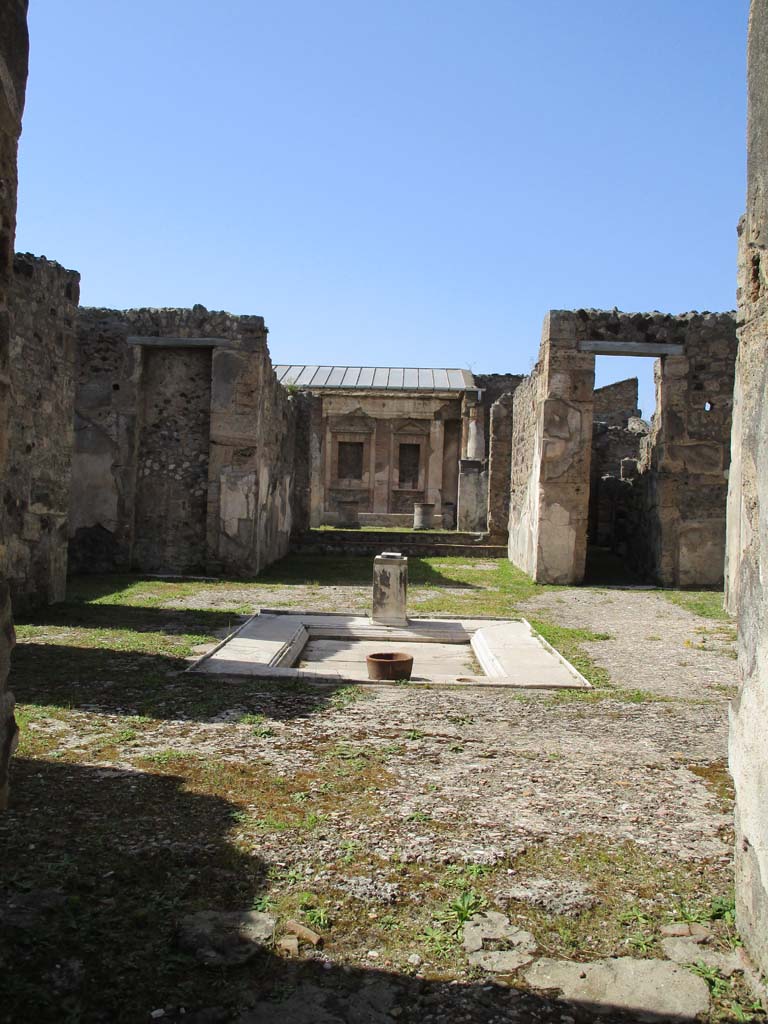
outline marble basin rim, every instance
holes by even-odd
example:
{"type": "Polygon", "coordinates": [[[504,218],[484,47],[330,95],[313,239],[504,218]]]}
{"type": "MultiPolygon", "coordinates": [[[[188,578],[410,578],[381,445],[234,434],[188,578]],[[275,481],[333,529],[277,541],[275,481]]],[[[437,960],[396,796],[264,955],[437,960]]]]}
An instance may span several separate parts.
{"type": "Polygon", "coordinates": [[[342,682],[364,685],[402,685],[368,678],[363,645],[373,642],[389,644],[393,650],[404,644],[416,649],[414,675],[409,685],[508,687],[532,689],[591,688],[589,681],[521,617],[500,618],[482,617],[411,617],[405,626],[392,626],[373,622],[365,615],[261,608],[210,651],[195,660],[186,671],[191,673],[227,677],[265,678],[330,684],[342,682]],[[361,651],[359,668],[355,664],[336,671],[329,658],[329,667],[297,667],[305,651],[315,641],[335,641],[354,656],[358,643],[361,651]],[[440,669],[440,651],[447,655],[459,645],[466,648],[467,657],[479,664],[481,674],[440,669]],[[429,678],[419,673],[420,652],[431,666],[429,678]]]}

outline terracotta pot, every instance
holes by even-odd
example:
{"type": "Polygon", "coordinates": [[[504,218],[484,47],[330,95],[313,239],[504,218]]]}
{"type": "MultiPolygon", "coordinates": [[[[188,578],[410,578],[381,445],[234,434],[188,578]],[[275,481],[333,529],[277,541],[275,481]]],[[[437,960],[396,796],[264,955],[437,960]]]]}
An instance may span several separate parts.
{"type": "Polygon", "coordinates": [[[410,680],[413,664],[413,657],[400,652],[372,653],[366,657],[369,680],[410,680]]]}

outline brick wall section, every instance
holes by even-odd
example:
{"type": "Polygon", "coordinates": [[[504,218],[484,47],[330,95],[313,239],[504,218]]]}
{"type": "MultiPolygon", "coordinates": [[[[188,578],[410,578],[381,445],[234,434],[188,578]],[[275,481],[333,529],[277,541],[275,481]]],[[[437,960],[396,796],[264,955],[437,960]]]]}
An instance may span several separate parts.
{"type": "Polygon", "coordinates": [[[262,317],[236,316],[195,306],[191,309],[80,310],[75,452],[70,532],[73,569],[103,571],[127,566],[146,571],[185,572],[204,564],[206,571],[251,575],[287,552],[291,530],[296,417],[293,403],[274,375],[266,341],[266,330],[262,317]],[[189,516],[178,532],[168,528],[158,534],[154,526],[163,515],[171,525],[189,516]],[[168,339],[168,345],[151,340],[129,343],[128,337],[168,339]],[[219,343],[199,345],[194,339],[220,339],[219,343]]]}
{"type": "Polygon", "coordinates": [[[638,407],[638,378],[629,378],[594,390],[594,420],[606,423],[610,426],[621,427],[626,427],[629,418],[641,416],[638,407]]]}
{"type": "Polygon", "coordinates": [[[746,948],[765,977],[768,973],[768,768],[765,739],[768,734],[768,548],[768,290],[768,34],[768,9],[763,2],[752,2],[748,52],[748,183],[746,215],[740,229],[738,299],[739,303],[739,350],[736,377],[728,517],[728,602],[731,609],[738,610],[739,653],[738,668],[739,691],[731,706],[730,765],[736,792],[736,830],[735,859],[737,926],[746,948]]]}
{"type": "Polygon", "coordinates": [[[0,550],[0,572],[9,581],[15,610],[19,611],[65,599],[67,565],[67,521],[69,497],[74,388],[75,327],[80,276],[45,258],[16,254],[9,301],[11,338],[10,353],[10,414],[8,436],[7,471],[4,477],[0,511],[3,541],[0,550]]]}
{"type": "MultiPolygon", "coordinates": [[[[0,0],[0,180],[2,184],[0,191],[0,472],[5,473],[7,466],[9,407],[9,372],[10,326],[8,298],[12,282],[17,198],[17,148],[25,96],[28,60],[27,0],[0,0]]],[[[9,790],[8,777],[10,759],[17,744],[18,732],[14,715],[14,696],[8,687],[11,651],[14,643],[9,584],[0,578],[0,810],[7,806],[9,790]]]]}

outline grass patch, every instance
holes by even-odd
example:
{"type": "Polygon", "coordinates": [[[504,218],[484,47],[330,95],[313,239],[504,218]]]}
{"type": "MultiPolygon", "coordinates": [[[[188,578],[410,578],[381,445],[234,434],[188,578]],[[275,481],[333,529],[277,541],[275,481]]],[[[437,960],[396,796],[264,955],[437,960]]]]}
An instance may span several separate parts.
{"type": "Polygon", "coordinates": [[[665,590],[658,591],[666,600],[694,614],[705,618],[722,621],[732,621],[731,617],[723,608],[724,594],[722,590],[665,590]]]}

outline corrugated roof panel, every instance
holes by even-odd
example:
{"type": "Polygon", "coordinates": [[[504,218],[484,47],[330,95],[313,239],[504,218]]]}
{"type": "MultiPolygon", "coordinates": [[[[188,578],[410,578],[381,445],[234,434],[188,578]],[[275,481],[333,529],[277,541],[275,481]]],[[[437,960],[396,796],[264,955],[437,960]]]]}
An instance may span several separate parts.
{"type": "Polygon", "coordinates": [[[286,371],[281,381],[282,385],[292,385],[296,384],[297,380],[304,368],[304,365],[291,365],[286,371]]]}
{"type": "Polygon", "coordinates": [[[471,371],[454,368],[427,368],[323,366],[296,364],[280,364],[275,366],[276,378],[284,385],[295,385],[312,389],[333,388],[361,389],[366,388],[419,391],[443,390],[448,391],[461,391],[475,386],[471,371]]]}
{"type": "Polygon", "coordinates": [[[340,386],[342,380],[346,371],[346,367],[341,367],[337,366],[332,368],[332,369],[325,386],[331,387],[334,386],[340,386]]]}

